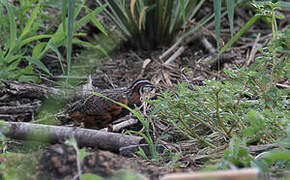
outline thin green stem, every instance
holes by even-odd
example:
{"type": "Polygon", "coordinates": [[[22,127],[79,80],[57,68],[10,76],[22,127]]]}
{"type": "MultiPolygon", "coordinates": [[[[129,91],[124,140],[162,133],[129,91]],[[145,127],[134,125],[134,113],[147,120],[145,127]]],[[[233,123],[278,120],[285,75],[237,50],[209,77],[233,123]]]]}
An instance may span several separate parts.
{"type": "Polygon", "coordinates": [[[220,133],[225,134],[217,128],[211,125],[201,118],[195,115],[191,112],[190,112],[186,106],[184,106],[184,109],[186,112],[187,113],[194,119],[196,119],[196,120],[204,125],[209,128],[213,130],[219,131],[220,133]]]}
{"type": "Polygon", "coordinates": [[[216,146],[211,143],[207,141],[201,137],[191,129],[188,125],[183,119],[181,116],[181,114],[179,114],[179,118],[178,118],[179,120],[182,124],[186,130],[190,135],[198,140],[202,143],[212,148],[216,148],[216,146]]]}
{"type": "Polygon", "coordinates": [[[220,105],[219,94],[221,90],[220,88],[216,93],[216,115],[218,122],[220,126],[226,134],[229,139],[231,137],[231,133],[230,135],[222,120],[220,115],[219,108],[220,110],[220,105]]]}

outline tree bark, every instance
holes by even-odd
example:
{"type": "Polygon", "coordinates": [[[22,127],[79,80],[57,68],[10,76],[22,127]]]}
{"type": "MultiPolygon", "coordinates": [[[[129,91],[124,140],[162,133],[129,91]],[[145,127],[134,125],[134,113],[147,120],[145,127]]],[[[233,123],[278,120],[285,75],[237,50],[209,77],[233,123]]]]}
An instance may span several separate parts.
{"type": "Polygon", "coordinates": [[[52,143],[60,143],[69,138],[74,137],[78,143],[79,146],[86,146],[93,147],[114,152],[119,152],[120,148],[127,146],[133,145],[137,145],[141,143],[143,139],[142,137],[121,134],[89,129],[71,127],[53,126],[49,125],[35,124],[19,122],[8,122],[0,121],[1,125],[0,132],[6,136],[11,138],[23,140],[33,140],[52,143]]]}

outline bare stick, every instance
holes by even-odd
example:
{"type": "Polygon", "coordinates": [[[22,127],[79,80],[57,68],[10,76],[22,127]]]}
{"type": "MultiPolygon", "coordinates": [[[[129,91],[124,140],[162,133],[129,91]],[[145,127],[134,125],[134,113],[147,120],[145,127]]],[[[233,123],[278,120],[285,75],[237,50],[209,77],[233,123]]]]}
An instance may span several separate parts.
{"type": "Polygon", "coordinates": [[[202,36],[201,41],[204,46],[211,54],[215,54],[216,52],[216,50],[212,44],[204,37],[203,38],[202,36]]]}
{"type": "MultiPolygon", "coordinates": [[[[114,124],[112,128],[113,128],[112,132],[119,132],[124,129],[133,125],[134,125],[138,123],[138,120],[133,118],[130,118],[130,119],[123,121],[117,124],[114,124]]],[[[108,129],[108,128],[104,128],[99,130],[104,131],[106,131],[107,133],[108,129]]]]}
{"type": "Polygon", "coordinates": [[[182,47],[179,47],[177,51],[164,63],[162,64],[164,65],[168,65],[174,60],[178,57],[184,52],[185,48],[186,47],[180,46],[182,47]]]}
{"type": "Polygon", "coordinates": [[[254,59],[255,54],[257,53],[258,47],[257,46],[260,39],[260,37],[261,33],[260,32],[257,36],[257,38],[256,38],[251,51],[248,61],[246,62],[246,66],[249,66],[250,64],[254,59]]]}
{"type": "Polygon", "coordinates": [[[171,54],[174,52],[172,51],[175,51],[182,42],[183,41],[179,40],[174,44],[160,56],[159,55],[159,59],[163,60],[171,54]]]}
{"type": "Polygon", "coordinates": [[[128,120],[120,123],[113,126],[113,132],[119,132],[121,130],[136,124],[138,123],[138,120],[133,118],[132,118],[128,120]]]}
{"type": "Polygon", "coordinates": [[[120,134],[116,133],[112,133],[96,130],[80,128],[71,127],[53,126],[49,125],[35,124],[19,122],[8,122],[0,121],[2,125],[0,128],[0,132],[6,136],[11,138],[25,140],[32,140],[48,142],[53,143],[60,143],[69,138],[74,137],[80,146],[88,146],[102,149],[107,150],[114,152],[118,152],[121,147],[132,145],[136,145],[140,144],[143,138],[142,137],[120,134]]]}
{"type": "Polygon", "coordinates": [[[138,74],[138,78],[142,78],[142,77],[144,74],[145,70],[148,65],[148,63],[149,65],[152,60],[148,58],[144,60],[142,67],[142,69],[139,75],[138,74]]]}

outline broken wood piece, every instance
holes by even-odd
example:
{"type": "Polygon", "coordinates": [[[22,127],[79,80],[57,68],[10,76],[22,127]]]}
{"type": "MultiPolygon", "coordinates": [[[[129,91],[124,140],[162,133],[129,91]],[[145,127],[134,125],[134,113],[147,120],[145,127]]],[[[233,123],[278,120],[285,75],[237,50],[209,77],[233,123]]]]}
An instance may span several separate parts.
{"type": "Polygon", "coordinates": [[[131,118],[131,119],[125,121],[115,125],[113,125],[113,132],[119,132],[124,129],[131,126],[136,124],[138,123],[138,119],[131,118]]]}
{"type": "Polygon", "coordinates": [[[174,44],[167,50],[161,55],[159,57],[160,60],[163,60],[172,54],[173,52],[174,51],[179,47],[182,42],[183,41],[179,40],[174,44]]]}
{"type": "Polygon", "coordinates": [[[44,142],[55,143],[61,143],[70,138],[73,137],[75,138],[79,146],[86,146],[93,147],[114,152],[119,152],[120,148],[132,145],[137,145],[142,142],[143,138],[137,136],[120,134],[116,133],[112,133],[96,130],[82,128],[68,127],[57,126],[37,124],[26,123],[20,122],[10,122],[0,121],[0,132],[6,136],[11,138],[23,140],[32,140],[44,142]]]}
{"type": "Polygon", "coordinates": [[[204,37],[203,38],[202,36],[201,41],[204,46],[211,54],[215,54],[216,52],[216,50],[212,44],[204,37]]]}
{"type": "Polygon", "coordinates": [[[178,57],[184,52],[185,48],[186,47],[182,46],[180,47],[179,47],[177,51],[171,56],[170,57],[164,64],[163,62],[163,65],[167,65],[172,64],[170,63],[178,57]]]}
{"type": "MultiPolygon", "coordinates": [[[[119,132],[124,129],[131,126],[136,124],[138,123],[138,119],[131,118],[129,119],[124,121],[117,124],[114,124],[113,127],[113,132],[119,132]]],[[[103,131],[108,131],[108,128],[102,128],[104,129],[100,129],[103,131]]]]}
{"type": "Polygon", "coordinates": [[[261,175],[258,169],[243,169],[239,170],[232,170],[220,171],[210,172],[182,173],[177,173],[165,175],[165,176],[160,179],[163,180],[257,180],[259,179],[261,175]]]}
{"type": "Polygon", "coordinates": [[[139,74],[137,79],[138,79],[142,78],[145,70],[148,65],[152,60],[148,58],[144,60],[140,74],[139,74]]]}

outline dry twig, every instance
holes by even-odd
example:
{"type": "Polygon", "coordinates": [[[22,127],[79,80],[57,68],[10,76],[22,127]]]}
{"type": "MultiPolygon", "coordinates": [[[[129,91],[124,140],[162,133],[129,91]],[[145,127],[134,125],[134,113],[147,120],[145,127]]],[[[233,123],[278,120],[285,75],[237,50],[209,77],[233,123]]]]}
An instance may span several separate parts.
{"type": "Polygon", "coordinates": [[[255,54],[256,54],[258,50],[258,46],[257,46],[260,39],[261,34],[260,32],[257,36],[257,38],[255,40],[254,44],[253,44],[251,52],[248,60],[245,65],[248,66],[249,66],[251,62],[253,62],[255,54]]]}

